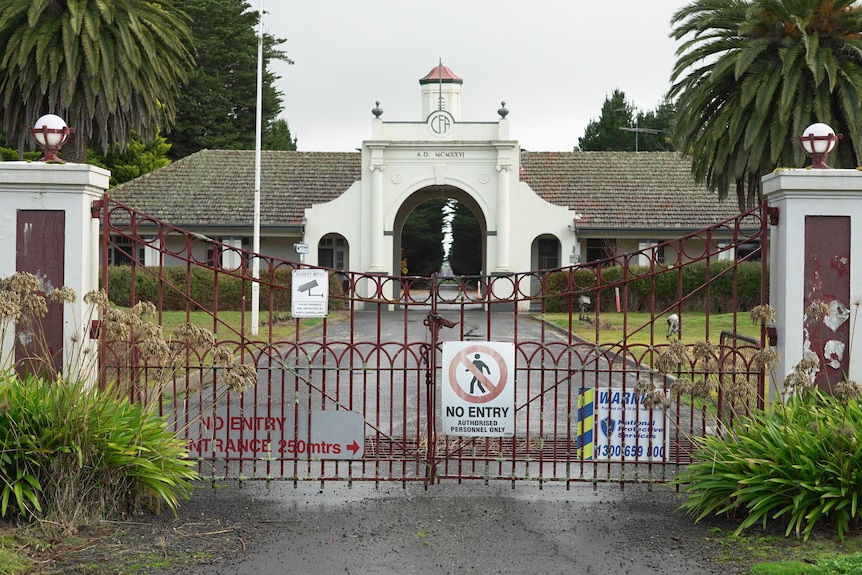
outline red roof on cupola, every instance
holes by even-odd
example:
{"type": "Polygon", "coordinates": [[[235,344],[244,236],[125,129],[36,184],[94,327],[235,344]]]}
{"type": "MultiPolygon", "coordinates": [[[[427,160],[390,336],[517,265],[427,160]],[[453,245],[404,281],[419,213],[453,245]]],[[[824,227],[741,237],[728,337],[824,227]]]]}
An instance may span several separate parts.
{"type": "Polygon", "coordinates": [[[441,64],[433,68],[426,76],[420,79],[420,85],[424,84],[441,82],[446,83],[453,83],[462,84],[463,80],[452,72],[449,68],[441,64]]]}

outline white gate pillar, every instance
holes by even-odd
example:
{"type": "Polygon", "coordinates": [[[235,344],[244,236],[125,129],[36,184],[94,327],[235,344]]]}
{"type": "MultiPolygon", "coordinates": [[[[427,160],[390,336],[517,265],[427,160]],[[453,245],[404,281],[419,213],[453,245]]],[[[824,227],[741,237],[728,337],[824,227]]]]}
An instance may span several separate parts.
{"type": "Polygon", "coordinates": [[[770,302],[776,312],[777,350],[781,358],[775,373],[772,391],[780,390],[784,380],[806,353],[817,353],[823,360],[816,382],[822,388],[828,388],[845,375],[862,383],[862,350],[850,351],[850,344],[855,343],[861,334],[851,334],[856,314],[862,312],[862,306],[853,303],[862,301],[862,252],[853,254],[852,246],[862,246],[862,172],[854,170],[804,169],[782,169],[763,177],[763,192],[771,208],[777,208],[778,224],[771,227],[769,256],[770,272],[770,302]],[[805,310],[814,300],[830,304],[830,318],[810,327],[804,323],[805,310]]]}
{"type": "MultiPolygon", "coordinates": [[[[19,216],[22,212],[33,215],[42,211],[60,213],[64,222],[62,284],[73,289],[78,294],[75,304],[64,304],[62,323],[63,366],[74,366],[83,356],[81,348],[95,349],[96,341],[88,338],[88,331],[83,324],[87,307],[82,300],[85,294],[99,288],[99,220],[91,215],[92,201],[101,199],[109,184],[110,173],[104,169],[84,164],[49,164],[38,162],[0,162],[0,201],[3,207],[0,215],[0,277],[9,277],[17,271],[17,262],[28,254],[17,253],[38,238],[29,238],[19,242],[19,216]]],[[[3,366],[10,366],[14,361],[14,334],[7,334],[0,351],[3,366]]],[[[94,378],[96,373],[83,374],[76,372],[64,374],[72,378],[84,377],[94,378]]],[[[44,258],[52,258],[51,254],[44,254],[44,258]]],[[[43,278],[45,285],[52,280],[43,278]]],[[[62,287],[52,282],[51,287],[62,287]]]]}

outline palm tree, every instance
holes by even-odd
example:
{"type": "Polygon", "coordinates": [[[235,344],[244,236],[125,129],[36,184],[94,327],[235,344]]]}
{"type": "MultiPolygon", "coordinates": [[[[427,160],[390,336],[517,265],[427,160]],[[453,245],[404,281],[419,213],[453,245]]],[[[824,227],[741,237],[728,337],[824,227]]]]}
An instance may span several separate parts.
{"type": "Polygon", "coordinates": [[[862,9],[852,0],[697,0],[674,14],[672,36],[677,40],[685,39],[678,49],[670,96],[676,99],[677,110],[675,134],[678,149],[691,156],[693,174],[723,199],[734,189],[741,212],[758,204],[761,197],[761,176],[779,167],[801,166],[805,156],[794,138],[813,122],[825,122],[845,136],[830,162],[836,167],[856,167],[862,154],[862,118],[859,106],[862,94],[862,9]]]}
{"type": "Polygon", "coordinates": [[[175,117],[175,97],[194,61],[190,53],[191,35],[185,14],[173,8],[169,0],[3,0],[0,15],[0,111],[8,142],[23,150],[29,137],[27,128],[44,113],[56,113],[75,129],[75,143],[81,152],[92,138],[105,152],[114,141],[124,146],[133,130],[145,140],[155,137],[159,129],[167,129],[175,117]]]}

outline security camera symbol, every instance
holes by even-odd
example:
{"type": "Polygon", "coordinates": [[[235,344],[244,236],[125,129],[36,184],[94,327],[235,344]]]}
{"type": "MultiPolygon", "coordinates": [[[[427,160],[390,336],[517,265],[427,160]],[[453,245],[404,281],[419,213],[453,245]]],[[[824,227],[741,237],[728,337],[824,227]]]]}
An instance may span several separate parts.
{"type": "Polygon", "coordinates": [[[320,297],[322,298],[324,294],[317,294],[311,293],[312,289],[319,286],[319,285],[317,280],[312,280],[298,286],[297,290],[301,293],[308,292],[306,296],[313,297],[320,297]]]}

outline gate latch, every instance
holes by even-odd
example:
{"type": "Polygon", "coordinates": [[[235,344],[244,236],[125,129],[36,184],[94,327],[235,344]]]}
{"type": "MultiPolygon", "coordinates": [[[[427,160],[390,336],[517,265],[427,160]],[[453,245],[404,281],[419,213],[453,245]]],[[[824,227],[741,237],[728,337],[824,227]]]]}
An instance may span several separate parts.
{"type": "Polygon", "coordinates": [[[424,321],[424,325],[436,332],[442,327],[451,328],[456,326],[458,322],[451,321],[437,314],[435,314],[430,312],[424,321]]]}

